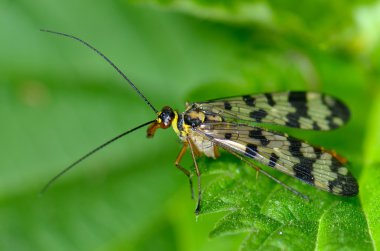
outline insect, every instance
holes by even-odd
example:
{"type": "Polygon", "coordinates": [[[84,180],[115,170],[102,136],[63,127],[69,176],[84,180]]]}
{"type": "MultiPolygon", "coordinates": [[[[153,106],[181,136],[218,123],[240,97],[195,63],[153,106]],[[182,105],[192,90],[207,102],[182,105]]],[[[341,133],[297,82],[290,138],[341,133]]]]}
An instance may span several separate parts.
{"type": "Polygon", "coordinates": [[[60,172],[47,183],[42,192],[46,191],[52,183],[79,163],[104,147],[132,132],[148,125],[147,136],[152,138],[158,128],[165,129],[172,127],[182,142],[183,146],[175,161],[175,166],[189,178],[192,192],[192,185],[191,172],[180,164],[182,158],[189,148],[194,164],[195,172],[198,179],[198,196],[196,213],[200,213],[201,203],[201,176],[196,159],[202,155],[216,159],[219,155],[218,149],[223,149],[256,169],[258,173],[262,173],[296,194],[308,198],[303,194],[281,182],[260,168],[254,163],[260,163],[289,175],[315,187],[336,195],[347,196],[353,196],[358,194],[358,183],[347,168],[347,161],[335,152],[314,146],[286,134],[262,128],[261,125],[270,124],[308,130],[323,131],[335,129],[342,126],[348,121],[350,114],[348,108],[339,100],[331,96],[315,92],[309,92],[297,91],[248,95],[192,103],[188,103],[184,112],[180,113],[168,106],[163,107],[159,112],[120,69],[103,54],[85,41],[75,36],[48,30],[42,31],[59,35],[76,40],[93,50],[110,64],[129,84],[155,113],[157,117],[153,120],[142,124],[115,137],[91,151],[60,172]]]}

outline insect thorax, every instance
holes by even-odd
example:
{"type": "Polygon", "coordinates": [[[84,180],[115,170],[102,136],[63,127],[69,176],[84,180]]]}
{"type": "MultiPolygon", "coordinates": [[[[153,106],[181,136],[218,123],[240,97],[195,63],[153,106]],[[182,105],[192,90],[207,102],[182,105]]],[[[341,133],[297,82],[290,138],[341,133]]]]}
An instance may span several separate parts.
{"type": "Polygon", "coordinates": [[[177,134],[181,137],[191,134],[192,129],[195,128],[202,126],[202,124],[212,122],[220,122],[224,121],[222,117],[216,114],[212,113],[209,112],[196,107],[191,106],[184,112],[178,115],[178,119],[177,119],[176,123],[173,123],[173,127],[177,134]]]}
{"type": "Polygon", "coordinates": [[[183,137],[190,134],[191,133],[191,129],[194,128],[200,127],[203,123],[214,122],[220,122],[224,121],[222,117],[216,114],[212,113],[209,112],[196,107],[195,107],[190,106],[186,111],[181,114],[179,114],[177,119],[175,122],[173,119],[173,125],[172,123],[173,128],[180,137],[183,137]]]}

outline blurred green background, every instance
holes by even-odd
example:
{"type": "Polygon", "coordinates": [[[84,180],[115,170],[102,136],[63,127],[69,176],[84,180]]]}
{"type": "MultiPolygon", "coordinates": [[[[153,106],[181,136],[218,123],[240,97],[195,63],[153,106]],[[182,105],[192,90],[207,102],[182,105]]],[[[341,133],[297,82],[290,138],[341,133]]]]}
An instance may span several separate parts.
{"type": "MultiPolygon", "coordinates": [[[[298,1],[199,0],[93,1],[1,0],[0,8],[0,250],[239,250],[285,250],[334,250],[338,248],[357,250],[374,250],[380,246],[380,87],[380,2],[367,0],[302,2],[298,1]],[[338,151],[352,162],[352,171],[360,183],[360,196],[352,199],[341,199],[307,186],[278,173],[274,174],[313,198],[311,205],[299,200],[265,177],[254,178],[255,174],[235,160],[226,157],[216,161],[201,159],[205,174],[205,211],[197,219],[193,212],[196,203],[191,200],[186,177],[176,169],[173,164],[181,145],[173,132],[160,130],[152,140],[147,140],[144,129],[134,133],[87,160],[52,186],[42,198],[37,193],[51,177],[83,154],[121,132],[156,117],[150,109],[106,62],[80,44],[58,36],[40,32],[40,27],[77,35],[101,50],[125,72],[158,109],[167,104],[182,112],[186,101],[198,101],[227,96],[261,92],[293,90],[310,90],[330,93],[345,101],[352,111],[352,119],[346,127],[333,132],[290,132],[309,141],[338,151]],[[233,170],[245,171],[249,174],[236,177],[233,170]],[[268,227],[273,220],[281,226],[275,230],[268,227]],[[243,195],[247,201],[255,201],[255,206],[241,202],[243,195]],[[239,210],[247,217],[231,217],[239,210]],[[254,208],[259,215],[249,217],[254,208]],[[257,191],[258,197],[245,191],[257,191]]],[[[183,165],[192,166],[188,155],[183,165]]]]}

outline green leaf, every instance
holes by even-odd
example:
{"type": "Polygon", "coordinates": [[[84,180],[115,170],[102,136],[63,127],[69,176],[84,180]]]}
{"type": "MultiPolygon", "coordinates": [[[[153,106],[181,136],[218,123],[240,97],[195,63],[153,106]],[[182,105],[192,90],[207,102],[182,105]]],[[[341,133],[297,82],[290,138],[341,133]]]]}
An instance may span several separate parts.
{"type": "Polygon", "coordinates": [[[371,110],[371,114],[367,129],[367,135],[365,143],[366,149],[365,155],[366,159],[364,170],[360,178],[360,182],[363,184],[360,196],[362,203],[363,209],[366,213],[366,218],[369,230],[370,231],[373,244],[377,248],[380,244],[380,215],[379,211],[380,205],[380,194],[379,190],[380,182],[380,160],[379,156],[380,146],[380,134],[379,130],[380,122],[380,104],[379,93],[377,93],[377,97],[374,105],[371,110]]]}
{"type": "MultiPolygon", "coordinates": [[[[264,177],[258,177],[255,181],[255,171],[248,169],[250,167],[236,167],[239,171],[232,177],[229,170],[225,176],[219,169],[223,170],[223,166],[219,164],[207,163],[209,169],[219,173],[219,177],[212,180],[204,192],[202,214],[208,214],[218,212],[226,212],[225,216],[219,220],[210,234],[211,238],[240,233],[249,233],[242,244],[242,250],[292,249],[297,250],[308,249],[335,250],[340,248],[354,250],[360,249],[371,250],[374,244],[367,226],[365,215],[357,198],[337,198],[320,191],[315,191],[308,189],[311,202],[307,202],[264,177]]],[[[300,189],[307,189],[306,185],[300,185],[288,178],[287,182],[300,189]]],[[[228,160],[222,159],[223,163],[229,164],[228,160]]]]}

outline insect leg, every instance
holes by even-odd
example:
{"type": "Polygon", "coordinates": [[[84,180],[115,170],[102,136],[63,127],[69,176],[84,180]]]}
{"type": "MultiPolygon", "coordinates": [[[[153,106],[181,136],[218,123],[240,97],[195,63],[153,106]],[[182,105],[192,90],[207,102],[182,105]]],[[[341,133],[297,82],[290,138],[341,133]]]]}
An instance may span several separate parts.
{"type": "Polygon", "coordinates": [[[195,214],[198,215],[200,211],[201,203],[201,193],[202,195],[201,188],[201,174],[198,167],[196,160],[195,151],[194,146],[190,138],[188,136],[186,139],[190,148],[194,165],[198,179],[198,196],[197,205],[195,210],[195,214]]]}
{"type": "Polygon", "coordinates": [[[175,166],[181,171],[188,177],[190,186],[191,194],[191,198],[194,199],[194,193],[192,179],[190,171],[189,171],[180,165],[180,161],[181,161],[183,156],[186,152],[188,145],[188,143],[184,143],[182,148],[175,161],[175,166]]]}

